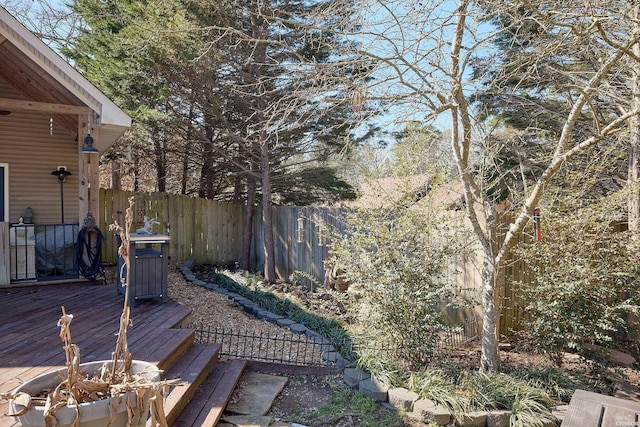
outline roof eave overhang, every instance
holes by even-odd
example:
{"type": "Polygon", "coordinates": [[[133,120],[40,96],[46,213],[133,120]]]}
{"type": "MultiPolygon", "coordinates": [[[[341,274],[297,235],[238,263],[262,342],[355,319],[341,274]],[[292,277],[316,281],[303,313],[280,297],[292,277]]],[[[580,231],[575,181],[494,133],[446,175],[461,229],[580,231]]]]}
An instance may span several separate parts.
{"type": "Polygon", "coordinates": [[[97,115],[97,125],[106,130],[96,142],[96,147],[101,152],[105,150],[117,140],[131,125],[131,118],[81,74],[13,17],[4,8],[0,7],[0,43],[9,42],[16,46],[45,72],[64,86],[97,115]]]}

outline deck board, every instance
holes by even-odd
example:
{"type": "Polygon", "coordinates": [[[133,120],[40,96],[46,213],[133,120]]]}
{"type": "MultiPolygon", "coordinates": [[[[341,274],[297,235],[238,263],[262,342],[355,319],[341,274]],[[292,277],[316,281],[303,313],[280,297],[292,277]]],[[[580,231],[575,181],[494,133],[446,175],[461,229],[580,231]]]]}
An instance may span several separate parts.
{"type": "Polygon", "coordinates": [[[244,370],[247,362],[243,360],[231,360],[217,363],[195,394],[192,400],[183,411],[173,424],[173,427],[184,427],[215,426],[219,421],[244,370]]]}
{"type": "Polygon", "coordinates": [[[608,427],[631,426],[638,425],[638,420],[640,417],[640,402],[633,401],[595,393],[579,389],[574,392],[566,415],[562,423],[562,427],[608,427]]]}
{"type": "MultiPolygon", "coordinates": [[[[0,393],[10,392],[25,379],[61,367],[64,363],[64,353],[56,324],[62,313],[61,306],[75,316],[71,325],[72,340],[80,347],[82,363],[109,358],[115,346],[120,316],[124,302],[124,296],[117,293],[115,285],[96,285],[84,283],[78,284],[50,285],[39,287],[0,288],[0,393]]],[[[171,300],[163,304],[159,298],[140,301],[131,308],[132,325],[127,329],[129,348],[134,358],[153,361],[161,365],[174,363],[177,355],[183,352],[186,344],[192,342],[192,331],[172,329],[188,317],[191,310],[171,300]]],[[[4,415],[8,412],[8,402],[0,400],[0,427],[14,426],[13,419],[4,415]]]]}
{"type": "Polygon", "coordinates": [[[166,379],[180,379],[180,385],[173,387],[167,396],[165,403],[165,411],[169,425],[173,425],[176,419],[191,400],[197,391],[199,387],[214,367],[218,360],[218,356],[221,348],[221,344],[195,344],[183,358],[164,374],[166,379]]]}

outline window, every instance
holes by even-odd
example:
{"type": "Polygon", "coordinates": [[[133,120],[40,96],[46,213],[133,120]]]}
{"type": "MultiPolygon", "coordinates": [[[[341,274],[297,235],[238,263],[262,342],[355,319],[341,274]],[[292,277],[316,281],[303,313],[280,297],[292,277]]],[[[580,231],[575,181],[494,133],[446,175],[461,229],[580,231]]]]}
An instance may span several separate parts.
{"type": "Polygon", "coordinates": [[[0,222],[4,222],[8,220],[9,213],[8,212],[8,164],[4,163],[0,163],[0,222]]]}

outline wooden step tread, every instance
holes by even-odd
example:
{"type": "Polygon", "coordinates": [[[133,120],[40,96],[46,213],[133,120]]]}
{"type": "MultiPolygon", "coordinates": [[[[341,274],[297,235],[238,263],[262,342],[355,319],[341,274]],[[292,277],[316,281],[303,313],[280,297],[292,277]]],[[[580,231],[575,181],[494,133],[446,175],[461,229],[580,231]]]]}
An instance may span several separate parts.
{"type": "Polygon", "coordinates": [[[242,360],[234,360],[230,361],[218,362],[211,373],[202,384],[191,401],[172,425],[175,427],[194,427],[215,426],[219,421],[246,366],[246,361],[242,360]]]}
{"type": "Polygon", "coordinates": [[[221,344],[194,344],[180,360],[163,375],[164,379],[180,379],[180,385],[172,387],[165,399],[164,406],[168,424],[172,425],[177,418],[191,400],[200,386],[213,369],[218,359],[221,347],[221,344]]]}
{"type": "Polygon", "coordinates": [[[640,413],[640,402],[604,395],[579,389],[574,392],[567,411],[561,426],[564,427],[598,427],[633,426],[637,425],[638,417],[640,413]]]}

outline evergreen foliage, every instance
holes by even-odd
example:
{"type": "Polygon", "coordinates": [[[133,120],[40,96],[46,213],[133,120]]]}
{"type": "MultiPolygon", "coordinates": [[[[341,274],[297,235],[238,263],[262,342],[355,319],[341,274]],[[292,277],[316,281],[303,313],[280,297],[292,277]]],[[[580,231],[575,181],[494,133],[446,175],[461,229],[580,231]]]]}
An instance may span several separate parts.
{"type": "Polygon", "coordinates": [[[268,166],[275,201],[298,204],[352,196],[347,184],[337,177],[327,159],[343,149],[350,132],[351,109],[340,96],[310,96],[313,69],[300,61],[328,61],[330,56],[329,43],[335,37],[319,30],[305,30],[302,25],[312,8],[322,7],[323,2],[271,2],[260,6],[252,0],[235,3],[167,0],[147,2],[81,0],[72,5],[73,12],[82,17],[86,26],[63,52],[94,83],[134,117],[134,129],[106,158],[133,163],[139,189],[197,194],[201,197],[238,201],[246,191],[244,182],[260,179],[261,170],[268,166]],[[296,191],[287,184],[294,180],[309,190],[298,199],[296,191]],[[144,179],[155,173],[155,188],[149,188],[144,179]],[[307,172],[307,169],[329,172],[322,174],[307,172]],[[268,144],[267,150],[262,150],[259,144],[268,144]]]}
{"type": "Polygon", "coordinates": [[[518,287],[522,307],[525,312],[522,330],[517,333],[530,347],[549,354],[558,366],[562,365],[566,351],[588,356],[593,356],[589,344],[596,344],[608,347],[614,344],[619,333],[628,329],[635,331],[638,325],[629,322],[628,315],[640,312],[640,296],[638,292],[637,242],[632,240],[629,232],[617,230],[615,226],[624,205],[613,197],[594,204],[585,206],[571,204],[551,210],[544,217],[542,242],[523,243],[517,248],[517,252],[525,262],[531,278],[531,283],[520,283],[518,287]]]}

